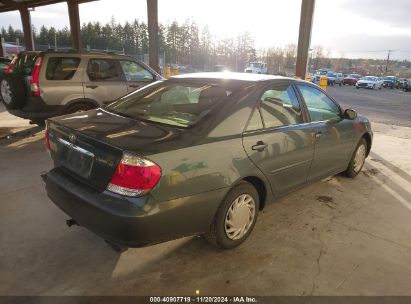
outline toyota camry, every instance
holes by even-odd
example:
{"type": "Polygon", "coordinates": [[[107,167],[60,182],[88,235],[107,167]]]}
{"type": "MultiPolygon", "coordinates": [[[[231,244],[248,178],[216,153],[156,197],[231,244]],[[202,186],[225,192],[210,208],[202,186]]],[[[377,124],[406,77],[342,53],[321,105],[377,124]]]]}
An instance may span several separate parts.
{"type": "Polygon", "coordinates": [[[130,94],[103,108],[52,118],[47,121],[45,144],[54,162],[54,168],[43,176],[48,197],[70,217],[69,223],[84,226],[111,243],[129,247],[138,247],[192,235],[201,235],[213,244],[225,249],[237,246],[249,236],[256,223],[259,212],[277,198],[305,185],[342,172],[349,177],[354,177],[359,173],[370,150],[373,135],[369,121],[351,109],[343,110],[335,100],[316,85],[302,80],[266,75],[243,73],[199,73],[183,75],[155,82],[130,94]]]}

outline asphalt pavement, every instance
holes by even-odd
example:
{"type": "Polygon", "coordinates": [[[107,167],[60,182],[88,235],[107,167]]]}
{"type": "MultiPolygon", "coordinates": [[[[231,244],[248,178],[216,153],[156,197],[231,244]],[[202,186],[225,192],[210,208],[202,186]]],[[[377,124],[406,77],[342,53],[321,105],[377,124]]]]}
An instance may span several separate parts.
{"type": "Polygon", "coordinates": [[[333,97],[345,108],[351,108],[355,110],[360,114],[366,115],[372,122],[411,127],[411,92],[403,92],[402,90],[392,89],[371,90],[369,89],[357,89],[353,86],[331,86],[327,88],[327,92],[333,97]]]}

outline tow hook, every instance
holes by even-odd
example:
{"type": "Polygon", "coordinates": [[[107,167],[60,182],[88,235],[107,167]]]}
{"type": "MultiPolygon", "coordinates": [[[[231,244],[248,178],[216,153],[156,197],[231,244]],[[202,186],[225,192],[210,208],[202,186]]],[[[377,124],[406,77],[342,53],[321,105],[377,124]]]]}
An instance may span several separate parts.
{"type": "Polygon", "coordinates": [[[68,227],[70,227],[74,225],[78,225],[77,222],[73,219],[69,219],[65,221],[67,222],[66,223],[68,227]]]}

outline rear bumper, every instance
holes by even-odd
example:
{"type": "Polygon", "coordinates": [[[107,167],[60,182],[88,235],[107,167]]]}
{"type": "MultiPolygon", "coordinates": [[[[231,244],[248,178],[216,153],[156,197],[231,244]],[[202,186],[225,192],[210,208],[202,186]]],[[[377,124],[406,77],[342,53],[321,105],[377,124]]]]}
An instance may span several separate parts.
{"type": "Polygon", "coordinates": [[[117,244],[130,247],[140,247],[186,236],[200,234],[204,232],[211,222],[218,207],[226,192],[225,188],[196,195],[163,202],[158,202],[149,196],[137,198],[128,198],[106,192],[98,192],[84,185],[57,169],[54,169],[43,176],[48,197],[61,209],[78,223],[103,238],[117,244]]]}

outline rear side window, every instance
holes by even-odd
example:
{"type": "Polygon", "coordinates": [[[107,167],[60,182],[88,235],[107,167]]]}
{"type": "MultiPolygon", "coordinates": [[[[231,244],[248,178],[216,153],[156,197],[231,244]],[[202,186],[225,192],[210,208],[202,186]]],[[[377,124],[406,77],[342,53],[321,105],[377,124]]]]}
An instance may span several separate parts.
{"type": "Polygon", "coordinates": [[[107,59],[91,59],[88,64],[87,71],[88,76],[91,81],[117,81],[121,80],[121,79],[117,64],[115,60],[107,59]]]}
{"type": "Polygon", "coordinates": [[[50,57],[47,64],[46,75],[46,80],[68,80],[72,79],[80,63],[80,58],[72,57],[50,57]]]}
{"type": "Polygon", "coordinates": [[[260,108],[265,128],[270,128],[298,124],[303,122],[301,110],[294,90],[290,84],[277,84],[271,86],[265,90],[261,97],[260,108]]]}

